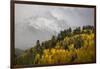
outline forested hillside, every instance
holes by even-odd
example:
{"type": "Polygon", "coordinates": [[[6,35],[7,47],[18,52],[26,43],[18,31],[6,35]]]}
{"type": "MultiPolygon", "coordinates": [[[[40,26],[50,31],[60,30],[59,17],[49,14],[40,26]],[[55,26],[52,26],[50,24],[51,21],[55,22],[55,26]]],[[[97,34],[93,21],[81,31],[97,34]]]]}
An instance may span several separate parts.
{"type": "Polygon", "coordinates": [[[71,63],[79,63],[90,62],[94,62],[95,60],[95,30],[93,26],[83,26],[82,28],[80,27],[75,28],[77,29],[72,30],[71,28],[63,30],[64,31],[60,31],[60,32],[56,37],[55,35],[49,40],[45,41],[41,43],[39,42],[41,41],[37,40],[36,45],[29,49],[25,50],[25,52],[20,55],[17,56],[15,60],[15,65],[24,65],[39,64],[56,64],[71,63]]]}

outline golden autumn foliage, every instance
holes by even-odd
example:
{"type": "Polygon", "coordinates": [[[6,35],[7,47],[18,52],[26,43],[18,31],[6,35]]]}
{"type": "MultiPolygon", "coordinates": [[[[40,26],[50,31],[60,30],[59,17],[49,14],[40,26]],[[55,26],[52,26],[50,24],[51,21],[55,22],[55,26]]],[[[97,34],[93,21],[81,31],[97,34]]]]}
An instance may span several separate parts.
{"type": "MultiPolygon", "coordinates": [[[[77,49],[74,48],[74,41],[71,42],[73,43],[68,46],[69,47],[69,51],[67,48],[66,50],[62,48],[61,47],[58,42],[55,47],[55,48],[48,49],[44,49],[43,52],[42,57],[41,55],[41,60],[40,58],[38,63],[43,64],[53,64],[57,63],[55,64],[64,63],[73,63],[88,62],[93,62],[95,59],[95,55],[94,57],[95,53],[94,40],[94,34],[93,33],[89,34],[84,34],[72,36],[74,37],[72,38],[71,39],[78,38],[80,35],[82,40],[83,38],[83,46],[81,48],[77,49]]],[[[70,39],[71,38],[70,37],[66,37],[63,41],[67,43],[70,39]]]]}
{"type": "Polygon", "coordinates": [[[87,29],[86,29],[82,31],[78,30],[78,32],[77,31],[76,29],[74,33],[73,34],[69,28],[70,31],[69,34],[64,34],[65,32],[64,33],[62,32],[60,36],[57,36],[60,38],[56,39],[53,35],[53,38],[50,40],[43,43],[42,42],[42,46],[39,42],[38,40],[38,47],[36,47],[29,49],[29,52],[27,53],[22,54],[18,59],[17,57],[17,62],[19,62],[15,64],[17,64],[21,63],[22,61],[24,65],[26,60],[26,64],[60,64],[67,63],[65,64],[70,63],[80,63],[91,62],[95,62],[95,47],[96,49],[95,44],[95,35],[92,29],[89,29],[87,33],[87,29]],[[63,36],[65,37],[61,37],[61,35],[63,36]],[[32,56],[31,57],[31,58],[28,57],[32,56]],[[68,35],[70,34],[71,36],[68,35]],[[81,33],[77,33],[79,32],[81,33]]]}

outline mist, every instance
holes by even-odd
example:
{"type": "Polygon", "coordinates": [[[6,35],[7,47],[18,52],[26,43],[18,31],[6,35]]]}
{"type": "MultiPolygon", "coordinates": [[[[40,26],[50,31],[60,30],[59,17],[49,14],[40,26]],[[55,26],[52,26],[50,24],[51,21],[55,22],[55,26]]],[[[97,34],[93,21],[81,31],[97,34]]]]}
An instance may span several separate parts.
{"type": "Polygon", "coordinates": [[[36,5],[20,4],[15,4],[15,48],[23,49],[24,50],[28,48],[34,47],[35,44],[37,40],[40,40],[40,42],[47,40],[48,40],[53,36],[51,35],[56,35],[62,30],[70,28],[68,27],[74,28],[79,26],[81,27],[86,25],[90,25],[94,26],[94,8],[87,8],[71,7],[62,7],[58,6],[36,5]]]}

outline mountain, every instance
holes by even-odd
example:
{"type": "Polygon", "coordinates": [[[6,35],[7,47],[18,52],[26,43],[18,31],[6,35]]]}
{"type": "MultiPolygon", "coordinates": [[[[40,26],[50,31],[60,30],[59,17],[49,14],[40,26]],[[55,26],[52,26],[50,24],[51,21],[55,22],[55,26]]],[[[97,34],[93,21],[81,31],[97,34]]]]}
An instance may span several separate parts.
{"type": "Polygon", "coordinates": [[[67,64],[72,63],[82,63],[93,62],[91,63],[95,62],[95,46],[94,35],[95,37],[94,31],[94,27],[92,26],[84,26],[82,29],[78,28],[74,29],[74,31],[71,31],[71,28],[67,29],[68,30],[61,31],[57,37],[53,36],[52,37],[50,40],[44,41],[41,45],[39,41],[37,41],[35,47],[32,47],[26,50],[20,55],[19,54],[19,58],[18,56],[15,61],[16,65],[35,65],[36,63],[36,65],[40,64],[38,65],[42,64],[40,65],[44,64],[42,65],[47,64],[45,65],[52,64],[58,64],[65,63],[63,64],[69,63],[67,64]]]}
{"type": "Polygon", "coordinates": [[[24,51],[20,49],[16,48],[15,49],[15,55],[17,56],[21,55],[24,51]]]}

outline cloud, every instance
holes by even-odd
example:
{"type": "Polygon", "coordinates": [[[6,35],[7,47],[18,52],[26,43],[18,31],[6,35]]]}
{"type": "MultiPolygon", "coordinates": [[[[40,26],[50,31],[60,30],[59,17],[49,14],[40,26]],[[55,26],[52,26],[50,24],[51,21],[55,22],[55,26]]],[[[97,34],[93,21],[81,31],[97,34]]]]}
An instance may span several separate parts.
{"type": "Polygon", "coordinates": [[[40,30],[44,30],[56,32],[59,32],[61,29],[58,25],[57,21],[53,19],[51,19],[44,17],[38,17],[37,19],[33,20],[29,20],[29,25],[34,27],[35,28],[40,30]]]}
{"type": "Polygon", "coordinates": [[[83,8],[67,7],[51,6],[35,5],[18,4],[16,4],[15,7],[15,46],[18,48],[25,48],[32,47],[33,43],[34,45],[37,39],[38,41],[38,38],[41,42],[42,41],[50,39],[52,35],[58,34],[60,31],[68,28],[71,27],[73,28],[74,27],[86,25],[94,25],[94,9],[92,8],[83,8]]]}

